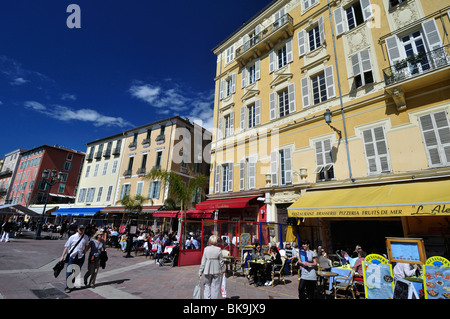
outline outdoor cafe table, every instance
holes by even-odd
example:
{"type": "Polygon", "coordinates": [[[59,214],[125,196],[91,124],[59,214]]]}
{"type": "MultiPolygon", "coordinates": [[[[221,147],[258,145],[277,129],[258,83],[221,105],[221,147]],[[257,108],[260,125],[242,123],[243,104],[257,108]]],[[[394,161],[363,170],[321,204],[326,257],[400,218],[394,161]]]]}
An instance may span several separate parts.
{"type": "MultiPolygon", "coordinates": [[[[330,282],[334,277],[338,276],[338,273],[334,272],[322,271],[318,270],[316,274],[321,277],[325,278],[329,278],[330,282]]],[[[325,287],[323,282],[322,287],[322,293],[325,298],[325,287]]],[[[328,289],[331,290],[331,289],[332,288],[328,289]]]]}
{"type": "MultiPolygon", "coordinates": [[[[257,277],[264,277],[267,266],[272,264],[272,260],[249,260],[250,267],[256,269],[257,277]]],[[[257,282],[256,278],[255,277],[255,282],[257,282]]]]}

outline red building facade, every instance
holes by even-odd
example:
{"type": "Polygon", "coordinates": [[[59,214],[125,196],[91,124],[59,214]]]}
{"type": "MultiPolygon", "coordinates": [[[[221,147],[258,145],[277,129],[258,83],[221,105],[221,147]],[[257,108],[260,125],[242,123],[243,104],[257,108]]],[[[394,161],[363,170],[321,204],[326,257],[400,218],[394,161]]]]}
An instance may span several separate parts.
{"type": "Polygon", "coordinates": [[[48,185],[42,180],[42,172],[46,169],[51,170],[55,169],[63,174],[60,182],[51,187],[49,194],[48,203],[69,203],[74,202],[83,162],[85,154],[81,152],[68,149],[63,147],[44,145],[35,148],[23,153],[14,181],[10,199],[11,204],[19,204],[25,206],[32,204],[41,204],[45,202],[46,194],[48,190],[48,185]]]}

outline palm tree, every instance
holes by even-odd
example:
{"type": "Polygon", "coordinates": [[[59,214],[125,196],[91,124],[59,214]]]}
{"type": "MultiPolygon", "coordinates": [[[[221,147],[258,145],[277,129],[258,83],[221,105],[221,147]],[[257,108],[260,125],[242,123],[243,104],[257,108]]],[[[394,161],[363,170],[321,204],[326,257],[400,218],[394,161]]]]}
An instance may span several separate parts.
{"type": "Polygon", "coordinates": [[[141,212],[143,207],[143,203],[149,200],[152,205],[154,203],[153,202],[151,198],[147,198],[140,195],[137,195],[134,197],[127,195],[125,195],[121,200],[117,201],[117,204],[120,204],[124,206],[126,211],[127,211],[131,213],[137,213],[141,212]]]}
{"type": "Polygon", "coordinates": [[[180,175],[174,172],[165,170],[153,170],[144,176],[144,179],[153,180],[157,179],[161,181],[163,185],[169,184],[168,197],[173,200],[176,204],[179,204],[182,212],[181,219],[182,222],[186,210],[191,202],[193,194],[197,191],[197,188],[205,188],[208,184],[207,178],[204,175],[200,174],[193,178],[190,178],[185,184],[180,175]]]}
{"type": "MultiPolygon", "coordinates": [[[[152,204],[153,203],[152,199],[144,197],[140,195],[137,195],[134,197],[127,195],[125,195],[121,200],[117,201],[118,204],[122,204],[128,212],[133,213],[137,213],[141,212],[143,207],[143,203],[149,200],[152,204]]],[[[127,222],[128,228],[127,256],[124,256],[128,258],[130,257],[132,241],[132,237],[129,231],[130,231],[130,217],[127,222]]],[[[123,223],[123,219],[125,214],[124,214],[122,220],[123,223]]]]}

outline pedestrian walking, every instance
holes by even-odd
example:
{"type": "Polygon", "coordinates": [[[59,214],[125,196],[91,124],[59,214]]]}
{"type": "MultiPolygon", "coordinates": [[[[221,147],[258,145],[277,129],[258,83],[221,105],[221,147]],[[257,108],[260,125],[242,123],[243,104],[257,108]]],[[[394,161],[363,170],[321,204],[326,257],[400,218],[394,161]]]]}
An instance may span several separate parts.
{"type": "Polygon", "coordinates": [[[306,255],[306,260],[302,261],[300,257],[298,263],[302,267],[300,280],[298,288],[299,299],[314,299],[314,293],[316,285],[317,280],[317,276],[315,270],[316,265],[317,267],[317,254],[309,249],[310,244],[308,240],[302,240],[302,248],[306,255]]]}
{"type": "Polygon", "coordinates": [[[209,237],[208,244],[209,244],[204,250],[200,267],[199,272],[199,278],[203,274],[205,275],[204,290],[204,299],[217,299],[219,294],[222,276],[225,274],[225,265],[223,260],[221,248],[216,245],[218,241],[217,236],[213,235],[209,237]]]}
{"type": "Polygon", "coordinates": [[[3,232],[2,236],[0,240],[0,242],[6,241],[4,242],[9,242],[9,235],[12,230],[13,226],[12,218],[9,218],[2,226],[3,232]]]}
{"type": "Polygon", "coordinates": [[[90,250],[88,261],[88,270],[84,276],[84,284],[92,288],[95,288],[95,284],[98,271],[100,267],[100,256],[101,252],[106,250],[106,245],[103,239],[103,231],[98,230],[94,235],[90,241],[88,250],[90,250]]]}
{"type": "Polygon", "coordinates": [[[84,234],[85,229],[84,225],[78,225],[76,233],[69,237],[64,246],[64,249],[60,260],[63,261],[68,253],[68,262],[66,274],[66,285],[65,292],[69,294],[74,287],[73,283],[75,282],[75,278],[70,278],[72,282],[68,283],[69,277],[70,275],[77,272],[72,265],[76,265],[80,268],[78,274],[81,274],[81,269],[85,259],[85,254],[88,249],[89,245],[89,240],[88,236],[84,234]]]}

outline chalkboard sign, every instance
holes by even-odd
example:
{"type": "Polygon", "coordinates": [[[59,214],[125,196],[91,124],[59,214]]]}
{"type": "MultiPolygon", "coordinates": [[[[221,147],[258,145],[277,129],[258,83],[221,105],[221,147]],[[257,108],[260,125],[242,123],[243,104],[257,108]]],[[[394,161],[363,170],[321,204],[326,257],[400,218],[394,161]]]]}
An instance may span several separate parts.
{"type": "Polygon", "coordinates": [[[395,283],[394,290],[393,299],[419,299],[418,295],[412,283],[406,280],[402,279],[395,278],[395,283]]]}

